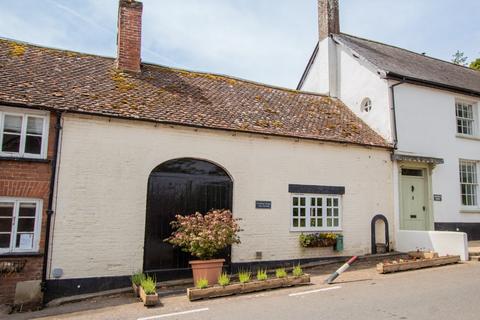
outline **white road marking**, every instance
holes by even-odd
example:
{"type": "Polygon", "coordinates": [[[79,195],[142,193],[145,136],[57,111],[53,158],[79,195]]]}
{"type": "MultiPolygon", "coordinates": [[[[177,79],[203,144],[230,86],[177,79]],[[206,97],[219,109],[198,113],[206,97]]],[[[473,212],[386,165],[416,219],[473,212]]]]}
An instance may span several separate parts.
{"type": "Polygon", "coordinates": [[[155,316],[139,318],[136,320],[150,320],[157,319],[174,316],[187,314],[199,312],[207,311],[210,309],[208,308],[202,308],[200,309],[196,309],[185,311],[173,313],[159,315],[155,316]]]}
{"type": "Polygon", "coordinates": [[[289,294],[289,296],[297,296],[314,293],[319,292],[332,290],[339,289],[342,287],[340,286],[332,286],[334,287],[329,287],[313,290],[308,291],[300,292],[289,294]]]}

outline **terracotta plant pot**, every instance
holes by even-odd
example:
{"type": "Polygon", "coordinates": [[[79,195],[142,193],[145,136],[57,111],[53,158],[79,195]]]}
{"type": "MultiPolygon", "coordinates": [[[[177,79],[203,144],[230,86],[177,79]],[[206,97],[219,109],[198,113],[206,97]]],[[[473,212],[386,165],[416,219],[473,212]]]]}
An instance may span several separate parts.
{"type": "Polygon", "coordinates": [[[195,286],[199,279],[207,279],[209,285],[213,285],[217,284],[218,278],[222,272],[223,264],[226,259],[213,259],[209,260],[195,260],[189,262],[192,268],[193,278],[195,286]]]}

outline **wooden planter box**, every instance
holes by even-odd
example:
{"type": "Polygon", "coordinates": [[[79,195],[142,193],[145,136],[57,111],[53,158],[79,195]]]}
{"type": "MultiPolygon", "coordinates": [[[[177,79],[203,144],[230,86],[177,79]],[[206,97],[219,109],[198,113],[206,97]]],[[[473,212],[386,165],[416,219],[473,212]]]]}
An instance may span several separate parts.
{"type": "Polygon", "coordinates": [[[154,306],[158,304],[158,293],[147,295],[144,290],[140,285],[139,289],[139,293],[140,297],[144,303],[145,306],[154,306]]]}
{"type": "Polygon", "coordinates": [[[140,295],[139,290],[140,286],[135,285],[137,284],[132,283],[132,287],[133,291],[135,297],[139,297],[139,293],[140,295]]]}
{"type": "Polygon", "coordinates": [[[310,275],[304,274],[303,276],[297,277],[290,276],[285,278],[274,278],[263,281],[254,281],[242,284],[240,283],[235,283],[224,287],[218,286],[209,287],[204,289],[192,288],[187,288],[187,295],[190,301],[202,299],[226,296],[230,295],[248,293],[265,290],[308,284],[310,283],[310,275]]]}
{"type": "Polygon", "coordinates": [[[432,259],[415,260],[393,263],[386,264],[382,263],[377,264],[377,271],[380,273],[390,273],[394,272],[411,270],[430,267],[438,266],[456,263],[460,261],[460,256],[443,256],[445,257],[430,258],[432,259]]]}
{"type": "Polygon", "coordinates": [[[305,246],[304,247],[304,248],[323,247],[332,247],[336,245],[337,240],[335,239],[317,239],[315,240],[314,240],[309,244],[305,246]]]}

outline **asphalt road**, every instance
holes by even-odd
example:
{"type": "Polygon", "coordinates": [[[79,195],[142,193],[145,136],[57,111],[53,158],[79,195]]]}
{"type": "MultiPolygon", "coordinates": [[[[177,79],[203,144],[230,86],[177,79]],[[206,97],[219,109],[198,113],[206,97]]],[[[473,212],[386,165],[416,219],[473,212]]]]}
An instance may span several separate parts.
{"type": "MultiPolygon", "coordinates": [[[[272,319],[276,320],[291,319],[406,319],[480,319],[480,263],[471,262],[452,266],[385,275],[379,275],[372,269],[347,272],[339,278],[336,284],[328,286],[321,284],[324,277],[316,277],[312,279],[316,285],[271,291],[248,295],[194,302],[188,302],[184,296],[169,297],[161,299],[163,306],[147,310],[140,303],[129,300],[129,303],[100,307],[101,303],[91,310],[75,312],[74,306],[62,306],[57,312],[70,312],[62,315],[47,316],[49,311],[51,315],[55,310],[45,310],[39,313],[33,313],[27,318],[40,317],[44,319],[137,319],[145,320],[166,319],[195,320],[202,319],[208,320],[225,319],[233,320],[256,319],[272,319]]],[[[13,315],[10,319],[21,319],[23,315],[13,315]]]]}

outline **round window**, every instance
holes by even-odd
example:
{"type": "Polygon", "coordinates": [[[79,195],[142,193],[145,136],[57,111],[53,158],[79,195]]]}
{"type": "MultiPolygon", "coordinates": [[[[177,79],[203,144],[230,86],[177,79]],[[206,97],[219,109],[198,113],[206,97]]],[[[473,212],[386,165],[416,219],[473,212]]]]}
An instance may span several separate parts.
{"type": "Polygon", "coordinates": [[[370,112],[372,108],[372,103],[370,99],[368,98],[364,98],[361,104],[361,111],[364,112],[370,112]]]}

